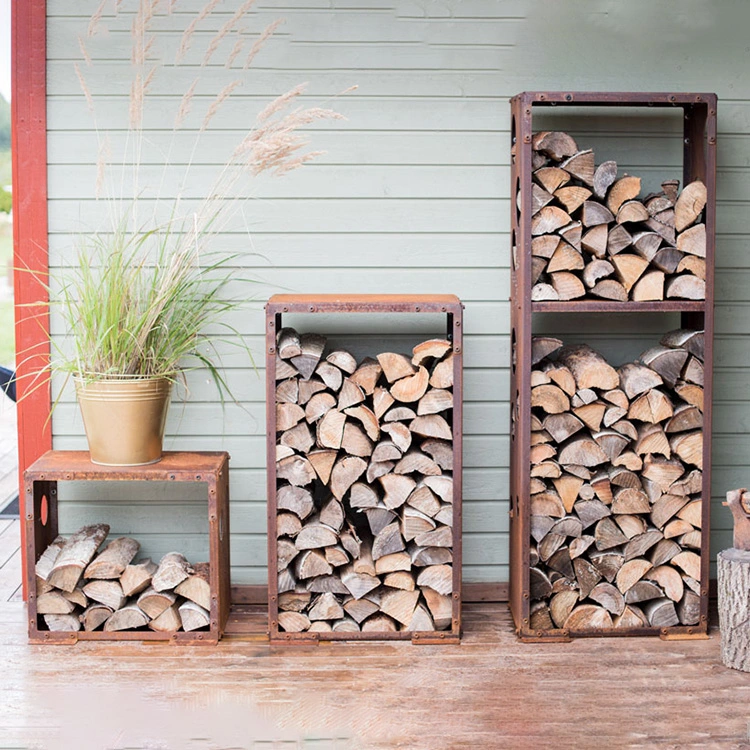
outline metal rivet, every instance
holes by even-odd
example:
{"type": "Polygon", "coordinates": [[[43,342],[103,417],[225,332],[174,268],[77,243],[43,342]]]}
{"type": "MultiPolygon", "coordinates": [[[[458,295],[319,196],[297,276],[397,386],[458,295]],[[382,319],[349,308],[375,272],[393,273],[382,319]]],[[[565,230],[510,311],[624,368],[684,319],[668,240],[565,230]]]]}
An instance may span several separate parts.
{"type": "Polygon", "coordinates": [[[171,480],[175,480],[175,478],[176,478],[174,474],[170,474],[172,475],[169,475],[169,479],[171,480]]]}
{"type": "Polygon", "coordinates": [[[288,307],[284,307],[283,310],[283,312],[288,312],[288,307]]]}
{"type": "Polygon", "coordinates": [[[685,138],[684,141],[685,144],[690,144],[690,138],[685,138]]]}
{"type": "Polygon", "coordinates": [[[528,622],[528,618],[523,618],[523,621],[526,625],[528,622]]]}
{"type": "Polygon", "coordinates": [[[569,94],[568,93],[565,97],[566,101],[571,101],[573,97],[569,94]]]}
{"type": "Polygon", "coordinates": [[[28,519],[26,520],[31,520],[33,519],[33,515],[31,514],[27,514],[26,518],[28,519]]]}
{"type": "Polygon", "coordinates": [[[442,307],[441,310],[442,312],[446,312],[447,310],[447,308],[446,307],[442,307]]]}
{"type": "Polygon", "coordinates": [[[275,326],[275,322],[272,320],[270,321],[269,322],[269,327],[273,328],[275,326]]]}
{"type": "Polygon", "coordinates": [[[27,493],[31,493],[31,488],[29,487],[27,487],[26,490],[27,493]]]}
{"type": "Polygon", "coordinates": [[[702,97],[699,95],[700,96],[696,96],[696,101],[702,101],[702,97]]]}
{"type": "Polygon", "coordinates": [[[419,637],[420,637],[418,633],[415,633],[413,637],[414,637],[415,640],[419,639],[419,637]]]}
{"type": "Polygon", "coordinates": [[[269,353],[273,353],[275,352],[275,348],[274,346],[270,346],[269,349],[269,353]]]}
{"type": "Polygon", "coordinates": [[[444,639],[446,637],[445,634],[446,633],[441,633],[440,636],[441,639],[444,639]]]}
{"type": "Polygon", "coordinates": [[[314,306],[310,306],[309,309],[310,312],[314,312],[315,309],[314,306]]]}
{"type": "Polygon", "coordinates": [[[196,480],[199,481],[201,480],[201,475],[196,475],[196,480]]]}
{"type": "Polygon", "coordinates": [[[454,351],[455,353],[459,353],[461,352],[461,348],[459,347],[454,347],[454,351]]]}
{"type": "Polygon", "coordinates": [[[415,311],[418,312],[420,311],[420,306],[415,306],[415,311]]]}
{"type": "Polygon", "coordinates": [[[670,95],[669,100],[673,102],[676,101],[676,97],[674,95],[670,95]]]}
{"type": "Polygon", "coordinates": [[[530,143],[531,141],[531,136],[527,134],[527,135],[524,136],[524,143],[530,143]]]}
{"type": "Polygon", "coordinates": [[[529,598],[529,594],[528,592],[524,592],[523,594],[523,598],[526,600],[530,599],[529,598]]]}

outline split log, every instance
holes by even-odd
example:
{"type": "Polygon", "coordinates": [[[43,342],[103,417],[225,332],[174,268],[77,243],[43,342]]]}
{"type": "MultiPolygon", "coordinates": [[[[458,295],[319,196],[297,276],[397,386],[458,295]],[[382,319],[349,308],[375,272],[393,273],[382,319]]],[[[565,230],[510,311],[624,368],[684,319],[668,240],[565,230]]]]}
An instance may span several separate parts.
{"type": "Polygon", "coordinates": [[[562,209],[556,206],[547,205],[539,210],[532,218],[531,225],[531,234],[535,236],[552,233],[567,225],[571,222],[571,216],[562,209]]]}
{"type": "Polygon", "coordinates": [[[558,361],[563,364],[572,372],[578,389],[595,388],[606,390],[613,389],[619,387],[619,378],[617,372],[596,352],[585,344],[571,347],[564,347],[560,350],[558,361]]]}
{"type": "Polygon", "coordinates": [[[277,432],[283,432],[290,429],[305,418],[305,411],[297,404],[285,402],[276,404],[276,428],[277,432]]]}
{"type": "Polygon", "coordinates": [[[628,293],[645,271],[649,264],[647,260],[638,255],[627,253],[621,253],[612,257],[611,262],[615,268],[618,279],[628,293]]]}
{"type": "Polygon", "coordinates": [[[545,131],[534,134],[532,142],[532,147],[535,151],[539,151],[546,154],[556,161],[560,161],[566,157],[570,157],[577,153],[578,149],[576,143],[570,135],[560,131],[545,131]]]}
{"type": "Polygon", "coordinates": [[[80,621],[82,622],[84,630],[90,632],[95,630],[102,626],[113,613],[113,610],[105,605],[95,603],[88,606],[80,616],[80,621]]]}
{"type": "Polygon", "coordinates": [[[623,203],[617,213],[616,218],[618,225],[647,221],[650,217],[649,213],[640,201],[632,200],[623,203]]]}
{"type": "Polygon", "coordinates": [[[697,180],[685,186],[685,187],[676,200],[674,208],[675,212],[675,227],[678,232],[681,232],[695,222],[701,214],[707,202],[707,189],[703,182],[697,180]]]}
{"type": "Polygon", "coordinates": [[[617,214],[623,204],[634,199],[639,195],[641,188],[641,180],[639,177],[625,176],[614,183],[608,191],[606,203],[607,207],[612,214],[617,214]]]}
{"type": "Polygon", "coordinates": [[[137,604],[141,611],[145,613],[149,619],[157,618],[164,610],[175,605],[177,598],[175,594],[167,591],[157,592],[153,588],[149,588],[138,597],[137,604]]]}
{"type": "Polygon", "coordinates": [[[370,409],[366,406],[357,406],[346,409],[346,415],[354,418],[360,421],[366,433],[371,440],[376,441],[380,435],[379,417],[370,409]]]}
{"type": "Polygon", "coordinates": [[[54,632],[75,632],[81,630],[81,623],[78,617],[73,614],[49,614],[44,616],[44,620],[48,630],[54,632]]]}
{"type": "Polygon", "coordinates": [[[570,300],[585,296],[586,291],[580,279],[575,275],[566,271],[561,271],[551,274],[552,285],[556,292],[560,300],[570,300]]]}
{"type": "Polygon", "coordinates": [[[590,291],[595,296],[614,301],[623,302],[627,301],[628,295],[624,286],[619,282],[613,279],[605,279],[596,283],[590,291]]]}
{"type": "Polygon", "coordinates": [[[613,222],[615,218],[611,211],[605,206],[597,201],[588,200],[583,204],[582,215],[581,219],[583,226],[588,227],[599,225],[607,225],[611,222],[613,222]]]}
{"type": "Polygon", "coordinates": [[[300,338],[296,330],[292,328],[283,328],[277,335],[277,351],[279,356],[283,359],[290,359],[299,356],[302,352],[300,345],[300,338]]]}
{"type": "Polygon", "coordinates": [[[383,387],[376,387],[373,392],[372,396],[373,404],[373,412],[376,418],[376,422],[382,417],[395,402],[395,400],[388,390],[383,387]]]}
{"type": "Polygon", "coordinates": [[[295,451],[306,454],[315,443],[315,439],[312,435],[309,427],[306,422],[302,422],[283,433],[280,439],[280,444],[291,448],[295,451]]]}
{"type": "Polygon", "coordinates": [[[46,548],[35,565],[35,573],[37,578],[46,582],[62,549],[63,549],[67,541],[61,536],[57,536],[46,548]]]}
{"type": "Polygon", "coordinates": [[[454,369],[453,352],[448,357],[438,363],[432,370],[429,382],[430,386],[441,389],[451,388],[453,385],[454,369]]]}
{"type": "Polygon", "coordinates": [[[421,343],[415,346],[413,350],[412,364],[416,366],[424,365],[429,359],[440,360],[451,350],[452,345],[449,341],[442,339],[433,339],[421,343]]]}
{"type": "Polygon", "coordinates": [[[328,410],[317,425],[317,443],[322,448],[329,448],[335,450],[340,449],[343,438],[344,427],[346,420],[346,415],[335,409],[328,410]]]}
{"type": "Polygon", "coordinates": [[[417,368],[412,364],[411,358],[407,355],[389,352],[377,354],[377,359],[389,384],[391,384],[405,377],[413,375],[417,372],[417,368]]]}
{"type": "Polygon", "coordinates": [[[343,380],[343,375],[341,370],[328,362],[326,361],[320,363],[315,370],[315,374],[318,375],[328,388],[337,393],[341,388],[343,380]]]}
{"type": "Polygon", "coordinates": [[[110,528],[107,524],[98,524],[83,527],[66,541],[56,558],[48,575],[45,580],[56,588],[69,592],[75,589],[84,571],[107,536],[110,528]]]}
{"type": "Polygon", "coordinates": [[[291,362],[298,371],[304,380],[309,380],[316,368],[321,358],[326,342],[325,338],[313,333],[303,333],[299,337],[300,354],[290,359],[291,362]]]}
{"type": "Polygon", "coordinates": [[[289,481],[292,485],[300,487],[308,485],[313,482],[315,476],[315,472],[307,459],[298,455],[294,455],[277,462],[276,470],[277,478],[289,481]]]}
{"type": "Polygon", "coordinates": [[[316,394],[325,390],[326,388],[325,384],[319,379],[314,377],[306,381],[298,381],[299,393],[297,402],[299,406],[303,406],[308,403],[311,398],[316,394]]]}
{"type": "Polygon", "coordinates": [[[558,167],[549,166],[538,169],[534,172],[534,179],[550,193],[554,193],[558,188],[567,184],[570,180],[570,174],[558,167]]]}
{"type": "Polygon", "coordinates": [[[351,381],[359,386],[366,395],[372,394],[383,371],[379,362],[366,356],[359,365],[355,371],[350,377],[351,381]]]}
{"type": "Polygon", "coordinates": [[[73,613],[76,605],[68,599],[59,591],[54,590],[42,594],[37,597],[37,613],[42,615],[63,614],[61,615],[73,613]]]}
{"type": "Polygon", "coordinates": [[[600,199],[604,199],[609,188],[615,181],[617,177],[617,165],[615,161],[604,161],[596,169],[593,180],[593,188],[595,196],[600,199]]]}
{"type": "Polygon", "coordinates": [[[326,357],[326,361],[334,365],[347,374],[353,374],[357,368],[357,363],[355,358],[348,351],[342,350],[334,350],[326,357]]]}
{"type": "Polygon", "coordinates": [[[362,388],[349,378],[344,378],[343,383],[339,392],[339,396],[337,406],[338,411],[342,412],[347,409],[355,406],[361,403],[365,400],[365,394],[362,388]]]}
{"type": "Polygon", "coordinates": [[[147,588],[151,583],[152,578],[157,569],[157,565],[150,560],[152,559],[147,559],[135,564],[128,564],[119,579],[121,584],[124,596],[129,597],[139,593],[147,588]]]}
{"type": "Polygon", "coordinates": [[[606,256],[608,241],[608,225],[604,223],[594,225],[581,237],[581,248],[598,259],[602,259],[606,256]]]}
{"type": "Polygon", "coordinates": [[[179,606],[179,614],[182,624],[183,630],[189,632],[208,627],[210,623],[210,617],[209,612],[194,602],[190,601],[186,601],[179,606]]]}
{"type": "Polygon", "coordinates": [[[593,188],[593,181],[595,169],[594,158],[594,153],[591,149],[579,151],[560,164],[560,168],[564,170],[587,185],[593,188]]]}
{"type": "Polygon", "coordinates": [[[171,590],[193,573],[193,570],[186,558],[180,552],[172,552],[165,555],[161,560],[157,569],[152,578],[151,585],[156,591],[160,591],[171,590]]]}
{"type": "MultiPolygon", "coordinates": [[[[328,484],[332,470],[338,454],[336,450],[330,449],[319,449],[321,450],[310,451],[307,455],[307,459],[321,482],[328,484]]],[[[299,516],[303,518],[306,516],[299,516]]]]}
{"type": "Polygon", "coordinates": [[[424,366],[420,365],[416,373],[413,375],[402,378],[392,385],[390,391],[391,395],[398,401],[404,403],[412,403],[420,400],[425,393],[427,389],[429,381],[429,376],[428,372],[424,366]]]}
{"type": "Polygon", "coordinates": [[[188,599],[199,605],[205,609],[211,611],[210,567],[209,563],[198,563],[193,566],[193,574],[176,586],[175,593],[188,599]]]}
{"type": "Polygon", "coordinates": [[[278,619],[278,624],[280,629],[285,632],[303,632],[309,629],[311,623],[309,618],[302,613],[290,611],[279,612],[278,619]]]}
{"type": "Polygon", "coordinates": [[[126,601],[126,597],[123,595],[122,588],[119,581],[111,580],[94,580],[83,587],[84,594],[90,599],[105,605],[116,611],[122,608],[126,601]]]}
{"type": "Polygon", "coordinates": [[[666,297],[693,300],[701,300],[705,299],[705,282],[704,280],[690,274],[683,274],[685,275],[676,276],[668,280],[666,284],[666,297]]]}

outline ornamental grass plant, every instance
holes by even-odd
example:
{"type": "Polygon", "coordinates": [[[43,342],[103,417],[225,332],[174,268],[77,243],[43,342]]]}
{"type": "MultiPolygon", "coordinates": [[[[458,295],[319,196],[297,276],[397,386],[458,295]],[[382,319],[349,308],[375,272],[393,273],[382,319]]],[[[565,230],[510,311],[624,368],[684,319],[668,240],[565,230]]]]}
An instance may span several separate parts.
{"type": "Polygon", "coordinates": [[[243,1],[210,38],[204,31],[220,3],[210,0],[198,13],[178,12],[180,3],[173,0],[103,0],[78,39],[83,60],[73,66],[94,122],[98,142],[96,196],[107,207],[108,227],[78,233],[77,263],[64,268],[49,289],[51,306],[63,316],[68,341],[53,341],[52,371],[87,379],[165,377],[174,380],[192,368],[205,368],[217,384],[222,400],[229,390],[221,372],[217,343],[224,342],[250,353],[237,330],[230,323],[228,314],[248,303],[252,279],[241,278],[242,258],[221,250],[222,234],[237,217],[244,219],[253,179],[264,172],[281,175],[301,166],[324,152],[306,150],[309,142],[300,129],[321,120],[344,119],[333,109],[300,105],[305,83],[271,100],[257,116],[254,126],[228,147],[226,161],[218,166],[215,178],[197,200],[182,197],[196,156],[201,153],[201,141],[218,112],[243,84],[251,63],[282,22],[277,20],[255,34],[245,27],[255,0],[243,1]],[[87,72],[101,59],[112,58],[113,41],[126,33],[130,41],[129,122],[113,133],[98,128],[96,100],[87,82],[87,72]],[[171,136],[158,181],[144,179],[141,163],[144,149],[154,150],[150,132],[143,124],[153,86],[181,67],[199,72],[176,104],[171,136]],[[210,63],[213,82],[219,69],[230,79],[213,97],[198,96],[201,80],[210,63]],[[187,159],[173,165],[169,159],[179,135],[195,139],[187,159]],[[167,48],[174,36],[155,30],[167,21],[172,28],[179,20],[185,21],[176,53],[167,48]],[[122,163],[114,166],[109,158],[114,144],[123,154],[122,163]],[[196,63],[198,41],[204,45],[200,67],[196,63]],[[221,50],[226,50],[222,67],[217,66],[221,50]],[[180,186],[169,194],[164,184],[180,186]],[[243,291],[230,293],[239,284],[243,291]]]}

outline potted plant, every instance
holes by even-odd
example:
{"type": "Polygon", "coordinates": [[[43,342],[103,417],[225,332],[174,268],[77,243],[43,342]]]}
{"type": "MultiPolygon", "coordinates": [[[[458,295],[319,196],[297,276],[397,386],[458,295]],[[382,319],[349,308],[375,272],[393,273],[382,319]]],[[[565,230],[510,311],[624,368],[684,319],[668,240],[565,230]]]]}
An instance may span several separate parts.
{"type": "Polygon", "coordinates": [[[177,232],[170,226],[134,232],[122,224],[112,235],[85,235],[77,264],[67,272],[56,302],[71,338],[69,354],[59,351],[52,368],[73,377],[93,463],[113,465],[137,465],[158,461],[162,454],[162,443],[172,385],[190,367],[207,367],[223,396],[229,390],[211,354],[216,338],[206,335],[210,327],[219,326],[236,333],[221,317],[243,301],[224,296],[230,277],[230,256],[223,256],[211,264],[201,263],[189,232],[177,232]]]}
{"type": "MultiPolygon", "coordinates": [[[[184,92],[175,113],[173,137],[187,120],[196,138],[186,166],[175,168],[167,162],[159,186],[140,180],[140,160],[144,143],[143,114],[153,82],[159,73],[159,36],[152,26],[157,15],[171,12],[171,4],[162,8],[156,3],[112,4],[110,16],[104,17],[105,0],[90,20],[86,38],[78,38],[86,65],[95,64],[87,47],[102,38],[104,56],[109,56],[106,25],[117,24],[130,32],[132,42],[129,123],[126,137],[119,136],[123,154],[121,173],[116,179],[107,179],[110,135],[98,127],[97,197],[102,186],[128,186],[128,194],[109,194],[106,207],[112,223],[107,232],[79,232],[78,264],[64,268],[48,289],[51,305],[59,310],[68,334],[64,339],[53,338],[52,370],[74,380],[93,462],[114,465],[133,465],[159,461],[171,386],[190,368],[206,368],[216,382],[222,402],[229,391],[221,372],[215,346],[217,326],[230,334],[223,339],[250,352],[224,316],[247,299],[227,295],[229,282],[236,282],[235,256],[220,253],[222,232],[241,209],[251,193],[247,180],[263,172],[282,174],[299,167],[322,152],[304,152],[308,142],[297,130],[319,120],[343,118],[331,109],[298,106],[305,85],[298,86],[270,102],[256,118],[255,126],[236,144],[215,178],[189,210],[181,189],[162,197],[159,191],[167,173],[184,187],[201,137],[224,102],[234,94],[253,58],[280,23],[274,21],[254,40],[241,70],[233,66],[238,53],[249,38],[240,22],[252,3],[244,3],[207,44],[203,63],[210,61],[224,35],[238,36],[224,68],[234,77],[207,105],[198,130],[191,116],[198,79],[184,92]]],[[[177,65],[196,40],[196,25],[214,10],[211,2],[186,25],[180,42],[177,65]]],[[[96,124],[95,102],[78,63],[74,68],[96,124]]]]}

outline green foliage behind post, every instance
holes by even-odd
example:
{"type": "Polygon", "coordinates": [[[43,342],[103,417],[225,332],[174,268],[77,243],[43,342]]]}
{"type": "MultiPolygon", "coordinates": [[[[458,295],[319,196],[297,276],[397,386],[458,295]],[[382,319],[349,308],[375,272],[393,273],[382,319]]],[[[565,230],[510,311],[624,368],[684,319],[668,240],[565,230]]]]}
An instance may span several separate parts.
{"type": "Polygon", "coordinates": [[[12,194],[6,190],[0,184],[0,213],[4,213],[8,214],[11,212],[12,204],[12,194]]]}
{"type": "Polygon", "coordinates": [[[1,94],[0,97],[0,151],[9,149],[11,145],[11,124],[10,105],[1,94]]]}

